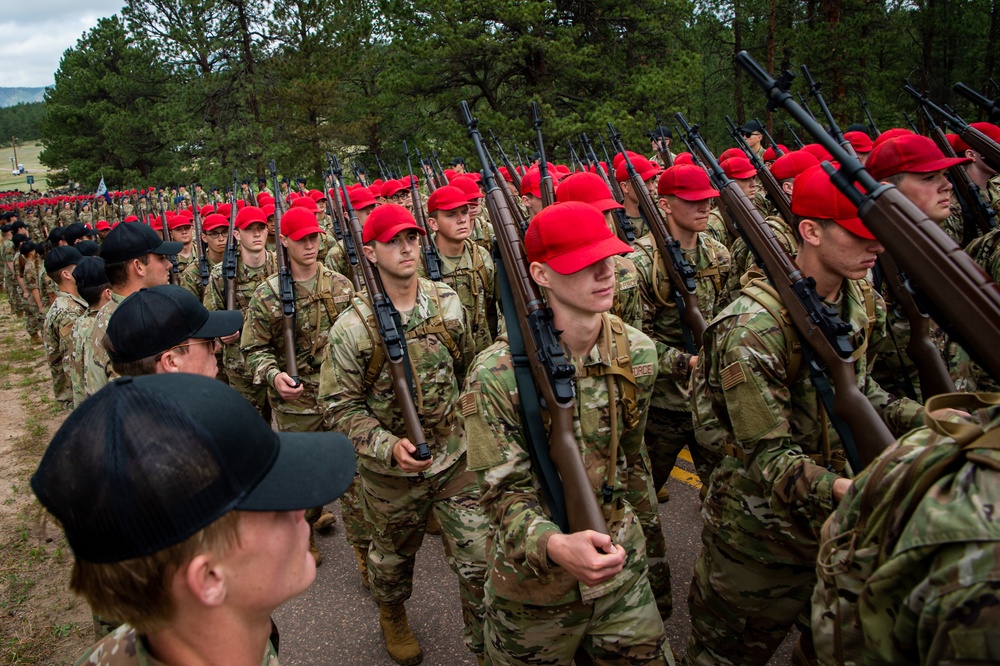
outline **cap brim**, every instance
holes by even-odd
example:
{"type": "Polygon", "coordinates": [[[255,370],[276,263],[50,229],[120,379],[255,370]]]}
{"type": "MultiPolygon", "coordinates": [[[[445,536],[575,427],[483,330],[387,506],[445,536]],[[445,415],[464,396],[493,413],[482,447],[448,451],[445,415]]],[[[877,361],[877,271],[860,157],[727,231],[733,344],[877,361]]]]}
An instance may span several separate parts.
{"type": "Polygon", "coordinates": [[[718,197],[720,196],[720,191],[710,188],[708,189],[693,191],[682,191],[673,193],[673,195],[683,200],[693,202],[718,197]]]}
{"type": "Polygon", "coordinates": [[[423,235],[426,233],[422,228],[415,223],[405,222],[401,222],[384,231],[373,239],[384,244],[388,242],[399,233],[405,230],[414,230],[423,235]]]}
{"type": "Polygon", "coordinates": [[[282,235],[286,235],[286,237],[294,241],[302,240],[306,235],[324,233],[317,223],[315,227],[306,227],[306,228],[297,230],[291,234],[287,234],[282,233],[282,235]]]}
{"type": "Polygon", "coordinates": [[[211,311],[206,321],[199,329],[189,336],[192,338],[207,339],[231,335],[241,329],[243,324],[243,313],[239,310],[222,310],[218,311],[211,311]]]}
{"type": "Polygon", "coordinates": [[[856,218],[834,219],[837,224],[858,237],[869,240],[876,240],[875,236],[864,224],[861,218],[855,217],[856,218]]]}
{"type": "Polygon", "coordinates": [[[236,508],[248,511],[292,511],[321,506],[341,496],[351,486],[355,473],[355,452],[347,437],[340,433],[304,433],[282,432],[277,434],[280,448],[277,459],[266,475],[236,508]]]}
{"type": "Polygon", "coordinates": [[[163,241],[155,248],[149,251],[153,254],[164,255],[176,255],[182,250],[183,244],[179,242],[167,241],[163,241]]]}
{"type": "Polygon", "coordinates": [[[624,206],[613,199],[604,199],[590,202],[588,202],[602,212],[606,212],[610,210],[619,209],[624,209],[624,206]]]}
{"type": "Polygon", "coordinates": [[[953,166],[969,164],[975,161],[971,158],[966,157],[958,158],[954,158],[942,157],[942,158],[934,160],[918,166],[905,169],[906,172],[919,173],[928,173],[952,167],[953,166]]]}
{"type": "Polygon", "coordinates": [[[558,273],[565,275],[572,274],[609,257],[616,255],[630,254],[634,248],[612,235],[603,240],[572,251],[560,256],[550,258],[546,261],[547,265],[558,273]]]}

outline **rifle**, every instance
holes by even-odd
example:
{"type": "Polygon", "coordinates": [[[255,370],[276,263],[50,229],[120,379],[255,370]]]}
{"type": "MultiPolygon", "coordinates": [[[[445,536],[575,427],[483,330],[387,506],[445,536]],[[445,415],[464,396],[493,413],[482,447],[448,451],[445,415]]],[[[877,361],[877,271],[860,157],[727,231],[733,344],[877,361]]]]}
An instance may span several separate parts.
{"type": "Polygon", "coordinates": [[[490,171],[482,139],[466,102],[462,101],[460,110],[484,170],[485,198],[495,232],[500,261],[496,262],[499,280],[506,283],[509,275],[511,296],[504,288],[504,307],[518,387],[521,396],[522,412],[533,467],[554,520],[563,532],[591,530],[608,535],[606,523],[596,498],[574,434],[575,368],[566,357],[554,327],[552,311],[547,307],[539,288],[530,277],[526,254],[515,223],[498,184],[490,171]],[[532,410],[541,404],[546,406],[551,422],[547,442],[540,415],[532,410]],[[529,367],[530,378],[523,372],[525,359],[529,367]]]}
{"type": "Polygon", "coordinates": [[[571,172],[584,171],[583,166],[576,152],[571,140],[567,139],[570,162],[570,168],[571,172]]]}
{"type": "MultiPolygon", "coordinates": [[[[222,271],[225,279],[224,286],[226,310],[237,310],[235,300],[236,290],[237,250],[234,232],[236,217],[238,210],[236,198],[238,183],[238,172],[234,169],[234,176],[232,198],[225,250],[224,249],[223,266],[222,271]]],[[[281,244],[276,232],[276,246],[281,244]]],[[[276,200],[276,230],[277,228],[277,198],[276,200]]]]}
{"type": "MultiPolygon", "coordinates": [[[[275,200],[274,222],[276,263],[279,283],[279,296],[282,306],[283,328],[283,338],[285,350],[285,371],[292,378],[295,388],[300,385],[296,348],[295,344],[296,340],[296,304],[294,290],[294,284],[288,262],[287,251],[280,241],[281,231],[281,221],[284,203],[279,195],[275,200]]],[[[275,161],[271,160],[269,164],[269,170],[275,191],[280,193],[279,185],[275,161]]],[[[227,285],[227,309],[231,309],[228,304],[229,294],[236,289],[229,290],[227,285]]]]}
{"type": "Polygon", "coordinates": [[[793,217],[790,207],[790,201],[787,194],[781,187],[774,176],[756,153],[748,146],[738,127],[727,114],[725,120],[730,130],[730,134],[747,156],[757,172],[758,177],[768,197],[774,204],[782,218],[789,225],[793,224],[793,217]]]}
{"type": "Polygon", "coordinates": [[[406,158],[409,176],[411,201],[415,220],[417,224],[425,233],[420,236],[425,267],[429,279],[436,281],[442,281],[442,262],[434,241],[430,238],[422,200],[416,181],[413,174],[407,143],[404,139],[403,146],[406,158]]]}
{"type": "MultiPolygon", "coordinates": [[[[193,227],[195,238],[199,268],[199,275],[202,287],[206,287],[209,281],[210,273],[207,256],[207,245],[202,239],[202,223],[199,206],[195,205],[193,212],[193,227]]],[[[160,198],[162,209],[162,195],[160,198]]]]}
{"type": "Polygon", "coordinates": [[[323,192],[327,207],[328,214],[331,215],[333,232],[336,241],[339,242],[343,240],[343,210],[337,207],[337,203],[331,195],[331,190],[335,191],[334,176],[329,151],[326,156],[328,167],[328,173],[330,181],[329,185],[325,187],[323,192]]]}
{"type": "Polygon", "coordinates": [[[831,136],[847,151],[854,154],[853,148],[849,140],[845,139],[842,132],[836,122],[820,91],[821,84],[813,79],[807,66],[804,63],[801,68],[806,81],[809,86],[810,94],[816,99],[821,111],[825,117],[828,123],[828,130],[831,136]]]}
{"type": "Polygon", "coordinates": [[[912,117],[908,113],[904,111],[903,114],[906,121],[910,128],[914,133],[919,135],[921,133],[916,123],[912,117]]]}
{"type": "Polygon", "coordinates": [[[998,144],[983,133],[970,125],[945,107],[938,106],[930,100],[926,94],[921,94],[907,83],[903,86],[905,91],[917,99],[919,103],[938,113],[944,120],[960,137],[964,142],[981,155],[984,162],[995,171],[1000,171],[1000,144],[998,144]]]}
{"type": "Polygon", "coordinates": [[[769,143],[769,146],[772,147],[777,157],[780,157],[787,153],[781,148],[767,129],[765,124],[761,123],[758,118],[753,118],[760,126],[765,136],[769,143]]]}
{"type": "Polygon", "coordinates": [[[786,127],[790,133],[796,146],[796,150],[803,149],[804,145],[790,124],[785,119],[784,123],[786,127]]]}
{"type": "MultiPolygon", "coordinates": [[[[977,235],[977,227],[984,235],[996,226],[996,213],[981,197],[980,189],[971,178],[963,165],[956,165],[948,168],[949,177],[954,187],[963,211],[964,229],[963,245],[968,245],[977,235]]],[[[926,107],[921,106],[929,131],[929,135],[946,157],[957,157],[943,130],[936,122],[926,107]]]]}
{"type": "MultiPolygon", "coordinates": [[[[176,255],[170,255],[169,259],[171,263],[171,267],[168,276],[169,284],[177,285],[179,281],[177,259],[176,255]]],[[[161,237],[165,243],[170,241],[166,210],[161,204],[161,237]]],[[[160,199],[162,205],[162,195],[160,199]]]]}
{"type": "Polygon", "coordinates": [[[989,121],[995,124],[1000,117],[1000,103],[985,96],[960,81],[954,85],[953,90],[969,100],[981,109],[987,112],[989,121]]]}
{"type": "Polygon", "coordinates": [[[808,106],[804,98],[801,93],[796,93],[800,104],[803,109],[807,112],[809,117],[813,120],[818,122],[815,116],[808,106]]]}
{"type": "Polygon", "coordinates": [[[719,190],[722,203],[730,213],[733,225],[742,236],[769,280],[779,294],[793,325],[803,338],[802,353],[812,380],[829,414],[837,416],[831,420],[842,441],[853,471],[857,474],[895,439],[857,386],[852,356],[854,349],[850,342],[851,325],[840,318],[836,310],[824,304],[816,292],[814,279],[803,275],[798,267],[786,253],[758,212],[736,183],[727,177],[699,135],[697,126],[691,127],[679,113],[678,119],[701,154],[714,187],[719,190]],[[855,443],[851,433],[865,433],[869,436],[859,445],[855,443]],[[835,394],[830,396],[827,374],[832,378],[835,394]]]}
{"type": "Polygon", "coordinates": [[[343,211],[350,202],[346,194],[346,187],[342,187],[342,170],[336,156],[327,153],[328,164],[333,176],[332,188],[334,191],[336,204],[338,208],[337,222],[342,228],[343,241],[348,259],[348,265],[349,277],[356,292],[360,292],[362,288],[359,272],[359,257],[353,236],[349,231],[347,221],[343,211]],[[342,202],[341,195],[342,188],[345,193],[342,202]]]}
{"type": "Polygon", "coordinates": [[[668,168],[673,165],[673,156],[668,146],[663,146],[663,126],[658,112],[654,111],[654,117],[657,123],[656,136],[654,137],[652,131],[650,134],[651,139],[656,143],[656,150],[662,163],[664,168],[668,168]]]}
{"type": "MultiPolygon", "coordinates": [[[[400,314],[386,294],[380,275],[372,262],[366,258],[359,263],[378,327],[379,336],[384,350],[398,407],[404,423],[407,437],[417,449],[414,459],[427,461],[431,456],[413,397],[414,385],[406,340],[400,314]]],[[[341,188],[346,210],[348,229],[356,247],[363,247],[362,226],[350,201],[345,185],[341,181],[341,188]]],[[[334,165],[339,169],[336,156],[333,155],[334,165]]]]}
{"type": "Polygon", "coordinates": [[[504,197],[508,210],[518,226],[521,232],[522,240],[527,231],[529,222],[527,218],[521,214],[521,209],[516,206],[513,196],[505,185],[502,175],[487,148],[484,145],[483,150],[488,161],[488,166],[495,181],[501,185],[500,190],[504,197]]]}
{"type": "Polygon", "coordinates": [[[692,354],[698,353],[707,324],[699,308],[695,278],[697,273],[684,258],[679,242],[672,237],[641,176],[636,170],[621,141],[621,138],[609,121],[608,125],[609,137],[613,145],[623,158],[628,172],[630,185],[636,195],[640,214],[650,231],[662,258],[663,267],[671,282],[673,294],[680,315],[687,351],[692,354]]]}
{"type": "MultiPolygon", "coordinates": [[[[676,127],[674,127],[675,132],[684,143],[688,153],[691,155],[693,164],[697,166],[703,166],[696,152],[689,141],[687,134],[676,127]]],[[[727,215],[723,215],[724,220],[727,215]]]]}
{"type": "Polygon", "coordinates": [[[551,176],[548,171],[548,166],[542,134],[542,123],[537,102],[532,102],[531,107],[533,123],[537,138],[537,149],[539,157],[539,161],[538,165],[540,176],[540,190],[543,209],[555,203],[555,199],[554,188],[551,176]]]}
{"type": "Polygon", "coordinates": [[[415,148],[415,153],[419,162],[417,163],[421,165],[421,171],[424,176],[430,193],[433,193],[439,187],[436,181],[432,163],[430,159],[422,159],[419,150],[415,148]]]}
{"type": "MultiPolygon", "coordinates": [[[[610,211],[615,221],[618,236],[622,241],[632,245],[635,241],[635,227],[622,208],[615,208],[610,211]]],[[[600,165],[589,138],[583,132],[581,139],[586,153],[588,150],[595,166],[595,170],[605,183],[612,197],[620,204],[624,202],[624,197],[618,188],[619,195],[616,195],[615,189],[612,185],[610,177],[600,165]]]]}
{"type": "Polygon", "coordinates": [[[377,154],[375,156],[376,164],[379,170],[380,176],[383,181],[389,180],[389,176],[387,175],[385,167],[382,161],[377,154]]]}
{"type": "Polygon", "coordinates": [[[1000,289],[964,251],[935,223],[929,219],[894,186],[880,183],[870,176],[858,160],[821,132],[821,127],[810,121],[790,97],[784,82],[777,82],[744,51],[735,59],[758,83],[767,94],[770,107],[782,106],[810,131],[840,165],[839,170],[826,163],[824,167],[832,181],[859,210],[859,215],[905,272],[919,281],[934,319],[995,377],[1000,377],[1000,348],[996,343],[1000,330],[1000,289]]]}
{"type": "Polygon", "coordinates": [[[444,186],[449,184],[449,180],[442,167],[439,161],[437,152],[432,150],[432,159],[437,172],[437,180],[438,186],[444,186]]]}
{"type": "MultiPolygon", "coordinates": [[[[612,168],[612,162],[602,136],[598,131],[597,136],[605,156],[605,172],[608,178],[608,182],[610,183],[612,192],[616,201],[619,203],[624,203],[624,194],[620,187],[616,177],[611,176],[610,171],[612,168]]],[[[599,162],[597,168],[601,170],[599,162]]]]}
{"type": "MultiPolygon", "coordinates": [[[[519,175],[523,175],[526,171],[524,163],[524,159],[521,153],[519,145],[515,144],[515,149],[516,155],[518,162],[518,171],[519,175]]],[[[517,189],[520,190],[520,188],[517,189]]]]}
{"type": "Polygon", "coordinates": [[[858,96],[861,106],[866,117],[869,130],[873,133],[873,139],[878,137],[881,133],[878,129],[870,112],[867,100],[863,94],[859,92],[858,96]]]}
{"type": "Polygon", "coordinates": [[[489,133],[500,155],[502,161],[510,174],[516,190],[520,193],[521,181],[521,174],[514,167],[504,150],[497,137],[491,129],[489,133]]]}

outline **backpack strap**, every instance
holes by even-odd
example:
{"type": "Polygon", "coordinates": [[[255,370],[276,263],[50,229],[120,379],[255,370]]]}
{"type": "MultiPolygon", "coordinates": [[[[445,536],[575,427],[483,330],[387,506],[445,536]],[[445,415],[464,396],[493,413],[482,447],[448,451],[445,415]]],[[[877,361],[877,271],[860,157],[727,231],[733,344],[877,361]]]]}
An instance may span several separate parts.
{"type": "Polygon", "coordinates": [[[781,331],[785,342],[787,362],[785,375],[786,379],[786,385],[790,386],[795,383],[802,368],[802,343],[794,328],[789,312],[782,302],[778,293],[763,275],[754,269],[750,269],[744,277],[748,279],[743,289],[742,293],[754,300],[766,310],[774,320],[781,331]]]}

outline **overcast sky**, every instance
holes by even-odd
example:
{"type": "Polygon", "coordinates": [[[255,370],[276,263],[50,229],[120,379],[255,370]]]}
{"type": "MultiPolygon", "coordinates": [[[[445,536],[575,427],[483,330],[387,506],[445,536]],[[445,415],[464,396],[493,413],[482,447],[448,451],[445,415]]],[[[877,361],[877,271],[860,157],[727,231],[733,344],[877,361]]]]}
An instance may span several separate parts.
{"type": "Polygon", "coordinates": [[[99,18],[119,13],[125,0],[2,0],[3,9],[0,13],[0,87],[38,87],[52,85],[63,51],[74,46],[84,32],[95,26],[99,18]]]}

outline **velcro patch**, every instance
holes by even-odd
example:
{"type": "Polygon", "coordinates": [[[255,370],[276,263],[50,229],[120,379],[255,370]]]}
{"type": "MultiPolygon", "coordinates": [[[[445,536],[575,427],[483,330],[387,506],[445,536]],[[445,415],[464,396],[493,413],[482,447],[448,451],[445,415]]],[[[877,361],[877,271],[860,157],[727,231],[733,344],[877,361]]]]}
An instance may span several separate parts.
{"type": "Polygon", "coordinates": [[[465,393],[458,399],[459,411],[463,417],[468,417],[478,412],[478,406],[475,393],[465,393]]]}
{"type": "Polygon", "coordinates": [[[743,365],[737,361],[724,368],[720,374],[723,391],[728,390],[748,380],[743,365]]]}
{"type": "Polygon", "coordinates": [[[345,295],[335,296],[333,300],[335,304],[345,303],[350,301],[350,295],[344,294],[345,295]]]}
{"type": "Polygon", "coordinates": [[[635,377],[647,376],[651,376],[653,373],[653,364],[640,364],[634,365],[632,369],[635,377]]]}

